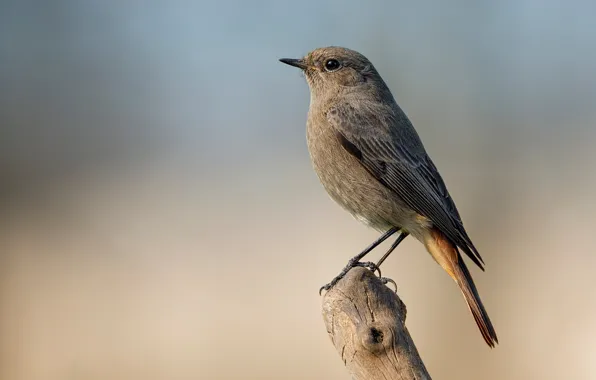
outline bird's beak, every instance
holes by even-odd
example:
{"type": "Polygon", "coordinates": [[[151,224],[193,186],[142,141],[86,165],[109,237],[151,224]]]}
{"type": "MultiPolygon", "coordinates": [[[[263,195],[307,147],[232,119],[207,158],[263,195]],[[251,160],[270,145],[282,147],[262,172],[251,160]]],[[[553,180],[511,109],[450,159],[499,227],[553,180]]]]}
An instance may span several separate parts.
{"type": "Polygon", "coordinates": [[[288,65],[300,68],[300,69],[304,70],[308,67],[307,66],[303,59],[297,59],[283,58],[279,60],[279,61],[288,65]]]}

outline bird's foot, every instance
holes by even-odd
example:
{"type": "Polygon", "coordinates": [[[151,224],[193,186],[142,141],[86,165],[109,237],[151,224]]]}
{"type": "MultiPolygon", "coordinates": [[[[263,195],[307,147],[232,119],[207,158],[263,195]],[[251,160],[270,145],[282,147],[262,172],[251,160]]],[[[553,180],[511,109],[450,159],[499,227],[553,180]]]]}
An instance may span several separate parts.
{"type": "Polygon", "coordinates": [[[381,277],[381,272],[379,268],[375,263],[371,262],[361,262],[351,259],[341,272],[329,283],[325,285],[320,288],[319,293],[321,295],[323,291],[327,291],[333,287],[340,280],[354,267],[364,267],[370,270],[374,273],[374,272],[378,272],[380,279],[381,277]]]}
{"type": "Polygon", "coordinates": [[[373,272],[373,273],[378,272],[379,279],[381,276],[381,271],[378,265],[373,262],[357,262],[351,267],[364,267],[368,269],[373,272]]]}

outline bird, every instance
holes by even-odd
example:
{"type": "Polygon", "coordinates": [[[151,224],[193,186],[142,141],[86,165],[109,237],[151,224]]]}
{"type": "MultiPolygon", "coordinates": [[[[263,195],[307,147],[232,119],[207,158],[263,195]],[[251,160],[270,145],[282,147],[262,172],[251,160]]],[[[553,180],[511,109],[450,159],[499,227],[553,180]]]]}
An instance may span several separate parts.
{"type": "Polygon", "coordinates": [[[358,220],[382,233],[371,245],[350,260],[342,272],[320,290],[329,290],[354,266],[364,266],[375,270],[404,239],[410,235],[423,244],[432,257],[458,285],[480,331],[486,343],[492,348],[498,343],[498,337],[461,253],[484,271],[484,262],[465,229],[457,208],[442,178],[412,124],[393,96],[389,88],[371,62],[362,54],[344,47],[331,46],[315,49],[301,58],[281,58],[281,62],[301,69],[311,90],[306,130],[307,144],[313,168],[329,196],[358,220]],[[362,262],[363,257],[384,241],[399,232],[398,237],[378,263],[362,262]]]}

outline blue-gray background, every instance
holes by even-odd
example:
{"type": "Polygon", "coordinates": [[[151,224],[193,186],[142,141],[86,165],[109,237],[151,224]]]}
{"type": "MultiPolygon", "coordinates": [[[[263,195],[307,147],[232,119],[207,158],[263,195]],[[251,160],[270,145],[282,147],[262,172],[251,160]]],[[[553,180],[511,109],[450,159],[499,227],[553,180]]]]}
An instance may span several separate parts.
{"type": "Polygon", "coordinates": [[[414,240],[408,239],[385,265],[384,274],[395,279],[408,309],[407,324],[431,374],[441,379],[592,379],[596,377],[594,246],[596,109],[596,27],[593,20],[596,4],[586,1],[311,1],[0,1],[0,379],[258,379],[349,378],[326,334],[320,314],[319,286],[334,276],[349,258],[377,236],[328,200],[310,167],[303,131],[310,94],[299,72],[276,61],[281,57],[299,57],[317,46],[342,45],[362,52],[372,60],[415,125],[447,183],[469,231],[487,262],[487,273],[473,272],[502,344],[495,350],[487,350],[455,285],[414,240]]]}

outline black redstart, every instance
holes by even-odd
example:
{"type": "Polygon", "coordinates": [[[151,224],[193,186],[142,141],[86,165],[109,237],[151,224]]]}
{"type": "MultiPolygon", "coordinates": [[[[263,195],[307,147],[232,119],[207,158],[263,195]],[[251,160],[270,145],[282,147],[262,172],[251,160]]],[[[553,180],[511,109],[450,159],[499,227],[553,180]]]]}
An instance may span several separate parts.
{"type": "Polygon", "coordinates": [[[464,253],[482,269],[484,264],[480,255],[466,232],[456,207],[441,177],[408,118],[395,101],[389,89],[370,61],[358,52],[340,47],[327,47],[314,50],[301,59],[280,59],[284,63],[302,69],[311,90],[311,98],[307,124],[307,143],[314,168],[325,189],[334,200],[359,220],[384,233],[381,237],[349,262],[340,275],[321,289],[329,289],[351,268],[358,265],[376,268],[375,264],[359,262],[365,255],[382,242],[398,231],[400,235],[378,264],[409,234],[424,244],[429,253],[459,286],[486,343],[493,348],[498,341],[495,331],[460,252],[464,253]]]}

